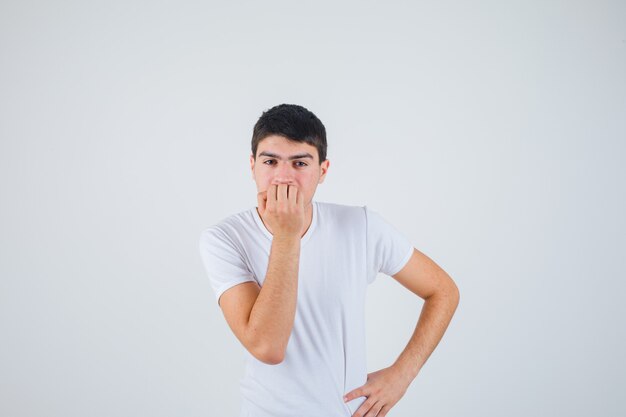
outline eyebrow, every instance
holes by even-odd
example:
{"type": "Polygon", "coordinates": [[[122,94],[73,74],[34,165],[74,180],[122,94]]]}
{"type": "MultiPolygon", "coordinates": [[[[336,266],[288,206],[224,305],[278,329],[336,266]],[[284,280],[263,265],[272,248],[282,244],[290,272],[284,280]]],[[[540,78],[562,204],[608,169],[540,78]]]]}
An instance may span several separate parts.
{"type": "MultiPolygon", "coordinates": [[[[303,153],[299,154],[293,155],[287,158],[290,160],[299,159],[303,158],[307,158],[314,159],[312,155],[309,153],[303,153]]],[[[261,157],[261,156],[265,156],[282,160],[283,158],[276,154],[269,152],[265,151],[261,151],[258,156],[261,157]]]]}

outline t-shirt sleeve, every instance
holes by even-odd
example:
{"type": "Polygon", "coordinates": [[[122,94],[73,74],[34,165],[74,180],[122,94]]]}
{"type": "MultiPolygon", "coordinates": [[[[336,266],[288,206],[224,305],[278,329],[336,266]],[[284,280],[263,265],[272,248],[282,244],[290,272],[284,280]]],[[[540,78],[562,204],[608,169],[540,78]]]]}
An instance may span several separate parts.
{"type": "Polygon", "coordinates": [[[387,275],[392,276],[401,270],[408,262],[413,252],[414,248],[411,242],[400,232],[383,218],[379,213],[364,206],[366,218],[366,245],[367,267],[367,281],[369,285],[375,280],[378,273],[381,272],[387,275]]]}
{"type": "Polygon", "coordinates": [[[199,241],[199,250],[202,260],[204,266],[219,306],[220,297],[226,290],[238,284],[252,281],[256,281],[253,274],[246,265],[242,256],[237,247],[229,237],[224,232],[219,229],[214,227],[210,227],[202,232],[199,241]]]}

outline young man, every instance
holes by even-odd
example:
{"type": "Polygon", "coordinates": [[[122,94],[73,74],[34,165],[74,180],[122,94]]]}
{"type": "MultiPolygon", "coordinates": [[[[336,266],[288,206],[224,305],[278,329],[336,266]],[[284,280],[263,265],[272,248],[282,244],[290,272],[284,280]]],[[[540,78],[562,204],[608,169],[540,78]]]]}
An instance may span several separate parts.
{"type": "Polygon", "coordinates": [[[441,339],[458,304],[459,292],[451,278],[428,257],[413,247],[409,241],[377,213],[366,206],[352,206],[313,201],[317,185],[323,183],[329,167],[325,127],[315,115],[301,106],[282,104],[265,111],[254,126],[250,161],[252,176],[256,183],[258,206],[230,216],[203,231],[200,238],[199,250],[218,303],[231,329],[246,350],[246,372],[240,383],[242,399],[241,417],[314,417],[385,416],[403,395],[441,339]],[[392,366],[367,374],[364,313],[366,289],[379,272],[389,275],[425,301],[417,326],[407,346],[392,366]]]}

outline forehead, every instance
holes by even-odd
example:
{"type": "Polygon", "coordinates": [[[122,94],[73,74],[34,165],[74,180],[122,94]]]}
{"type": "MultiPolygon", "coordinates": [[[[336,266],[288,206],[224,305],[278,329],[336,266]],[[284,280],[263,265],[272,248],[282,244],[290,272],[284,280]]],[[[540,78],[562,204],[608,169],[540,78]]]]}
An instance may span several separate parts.
{"type": "Polygon", "coordinates": [[[267,151],[285,158],[296,154],[309,153],[317,160],[319,158],[316,147],[305,142],[301,142],[293,141],[281,136],[275,135],[271,135],[259,141],[257,148],[257,157],[260,152],[267,151]]]}

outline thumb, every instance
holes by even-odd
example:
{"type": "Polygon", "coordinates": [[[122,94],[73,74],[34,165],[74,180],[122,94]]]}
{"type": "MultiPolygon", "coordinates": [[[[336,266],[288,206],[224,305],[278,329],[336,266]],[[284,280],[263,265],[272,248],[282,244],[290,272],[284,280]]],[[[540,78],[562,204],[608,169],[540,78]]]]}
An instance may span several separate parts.
{"type": "Polygon", "coordinates": [[[262,214],[265,211],[266,207],[267,195],[267,191],[263,191],[258,193],[257,194],[257,201],[259,210],[262,214]]]}

